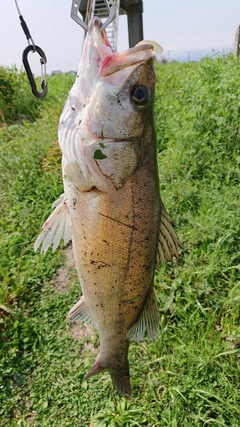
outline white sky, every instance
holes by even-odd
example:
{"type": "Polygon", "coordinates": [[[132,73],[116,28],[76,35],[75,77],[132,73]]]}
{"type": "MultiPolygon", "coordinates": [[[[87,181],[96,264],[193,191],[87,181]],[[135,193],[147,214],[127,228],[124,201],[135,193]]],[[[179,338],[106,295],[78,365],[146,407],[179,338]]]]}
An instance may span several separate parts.
{"type": "MultiPolygon", "coordinates": [[[[228,49],[232,46],[235,32],[240,22],[240,0],[143,0],[144,12],[143,16],[144,30],[144,38],[154,40],[163,46],[164,50],[190,50],[216,48],[221,50],[228,49]]],[[[83,29],[70,18],[71,0],[17,0],[20,10],[28,26],[35,43],[45,51],[47,58],[47,72],[54,70],[68,71],[77,69],[82,47],[83,29]]],[[[15,63],[19,69],[22,64],[22,51],[27,45],[27,40],[22,30],[14,0],[0,0],[0,65],[9,66],[15,63]]],[[[118,42],[118,51],[128,47],[127,18],[123,16],[119,19],[118,42]]],[[[39,75],[40,71],[39,54],[31,54],[30,59],[33,72],[39,75]]]]}

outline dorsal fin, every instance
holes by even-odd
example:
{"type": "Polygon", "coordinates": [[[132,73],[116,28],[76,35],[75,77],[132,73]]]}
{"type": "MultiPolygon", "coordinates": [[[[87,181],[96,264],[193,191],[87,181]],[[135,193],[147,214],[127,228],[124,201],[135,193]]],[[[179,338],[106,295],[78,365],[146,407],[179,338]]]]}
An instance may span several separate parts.
{"type": "Polygon", "coordinates": [[[140,342],[138,341],[143,341],[145,337],[145,332],[149,341],[153,340],[157,337],[159,330],[159,312],[156,299],[155,292],[153,286],[152,286],[149,291],[143,308],[141,313],[139,317],[135,323],[128,332],[127,337],[130,340],[140,342]]]}
{"type": "Polygon", "coordinates": [[[181,245],[173,226],[174,225],[173,221],[166,211],[166,210],[162,203],[161,210],[160,228],[159,239],[157,257],[156,265],[158,266],[160,262],[166,263],[166,261],[172,261],[173,257],[178,258],[178,249],[181,245]]]}

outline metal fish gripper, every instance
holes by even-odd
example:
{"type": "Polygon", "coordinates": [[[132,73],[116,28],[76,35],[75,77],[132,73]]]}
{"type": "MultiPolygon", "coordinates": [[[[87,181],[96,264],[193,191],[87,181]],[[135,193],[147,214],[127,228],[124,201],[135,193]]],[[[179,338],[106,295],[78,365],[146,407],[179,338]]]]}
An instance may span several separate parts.
{"type": "MultiPolygon", "coordinates": [[[[78,24],[86,31],[88,30],[88,26],[87,23],[82,20],[79,15],[79,11],[82,0],[72,0],[71,14],[71,18],[78,24]]],[[[106,4],[106,6],[109,12],[109,16],[108,17],[101,28],[101,30],[105,29],[116,17],[116,8],[114,2],[114,0],[104,0],[106,4]]]]}

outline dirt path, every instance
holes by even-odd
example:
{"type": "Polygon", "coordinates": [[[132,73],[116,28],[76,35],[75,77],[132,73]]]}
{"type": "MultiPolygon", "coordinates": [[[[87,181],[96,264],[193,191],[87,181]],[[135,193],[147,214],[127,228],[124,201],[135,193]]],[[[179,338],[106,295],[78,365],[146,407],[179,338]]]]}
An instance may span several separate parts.
{"type": "Polygon", "coordinates": [[[64,255],[66,256],[66,260],[64,265],[60,267],[55,277],[54,278],[54,288],[59,292],[63,292],[67,290],[70,285],[72,281],[72,270],[76,270],[74,257],[72,247],[72,245],[68,245],[64,250],[64,255]]]}
{"type": "MultiPolygon", "coordinates": [[[[73,270],[77,271],[76,270],[74,257],[72,247],[72,245],[68,245],[64,250],[64,253],[66,257],[66,260],[64,265],[60,267],[53,281],[54,283],[54,288],[59,292],[65,292],[70,285],[73,279],[73,270]]],[[[92,326],[85,322],[72,322],[71,325],[71,334],[73,339],[84,339],[83,351],[86,350],[91,350],[95,352],[94,346],[91,341],[96,335],[96,332],[92,326]]]]}

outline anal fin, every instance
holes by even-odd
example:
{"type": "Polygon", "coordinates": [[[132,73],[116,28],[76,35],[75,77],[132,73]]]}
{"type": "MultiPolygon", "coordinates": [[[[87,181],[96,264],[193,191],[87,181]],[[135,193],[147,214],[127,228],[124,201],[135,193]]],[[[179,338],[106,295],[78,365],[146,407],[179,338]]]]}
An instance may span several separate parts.
{"type": "Polygon", "coordinates": [[[57,248],[59,244],[61,239],[63,239],[65,246],[72,237],[71,223],[69,211],[68,207],[65,200],[64,194],[62,194],[54,203],[51,207],[55,209],[48,218],[42,227],[42,231],[38,237],[34,245],[34,250],[36,251],[42,243],[41,253],[45,253],[51,245],[53,251],[57,248]]]}
{"type": "Polygon", "coordinates": [[[159,310],[158,310],[154,287],[152,286],[150,290],[146,299],[145,304],[141,313],[139,317],[135,323],[128,332],[127,337],[130,340],[140,342],[138,341],[143,341],[145,337],[145,332],[148,337],[148,340],[151,341],[155,339],[158,335],[159,329],[159,310]]]}

